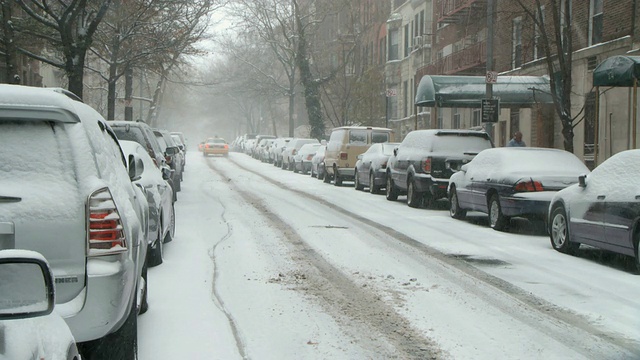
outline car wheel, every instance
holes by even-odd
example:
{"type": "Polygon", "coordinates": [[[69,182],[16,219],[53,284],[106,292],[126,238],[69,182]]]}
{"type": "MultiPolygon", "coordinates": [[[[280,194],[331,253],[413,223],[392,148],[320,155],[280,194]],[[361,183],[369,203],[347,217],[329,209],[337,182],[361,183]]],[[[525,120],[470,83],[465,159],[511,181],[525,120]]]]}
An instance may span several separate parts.
{"type": "Polygon", "coordinates": [[[136,296],[131,305],[131,309],[125,321],[119,329],[99,339],[79,344],[79,348],[82,358],[90,359],[103,360],[115,359],[132,360],[137,359],[137,317],[138,313],[136,296]]]}
{"type": "Polygon", "coordinates": [[[390,174],[388,172],[387,177],[386,185],[386,189],[385,196],[386,194],[386,199],[390,201],[396,201],[399,194],[398,195],[398,190],[396,189],[390,174]]]}
{"type": "Polygon", "coordinates": [[[490,197],[489,204],[489,219],[490,227],[498,231],[504,231],[509,221],[508,217],[504,216],[501,210],[498,194],[494,194],[490,197]]]}
{"type": "Polygon", "coordinates": [[[162,239],[162,226],[158,225],[157,237],[155,247],[155,249],[151,247],[148,249],[151,250],[147,253],[149,254],[148,265],[150,267],[154,267],[162,264],[163,260],[163,245],[164,239],[162,239]]]}
{"type": "Polygon", "coordinates": [[[336,167],[334,165],[333,171],[334,169],[334,186],[340,186],[342,185],[342,181],[341,177],[340,177],[336,167]]]}
{"type": "Polygon", "coordinates": [[[313,170],[313,165],[310,170],[310,176],[312,177],[316,177],[316,176],[313,170]]]}
{"type": "Polygon", "coordinates": [[[172,214],[170,220],[170,226],[167,235],[165,235],[164,242],[165,243],[171,242],[174,238],[175,234],[175,223],[176,225],[175,216],[175,208],[172,204],[172,214]]]}
{"type": "Polygon", "coordinates": [[[449,201],[450,199],[450,216],[455,219],[464,219],[466,215],[466,209],[461,209],[459,203],[455,186],[452,186],[450,192],[449,201]]]}
{"type": "Polygon", "coordinates": [[[580,244],[576,243],[570,241],[570,235],[565,208],[562,205],[554,207],[551,214],[550,231],[550,239],[552,247],[557,251],[568,254],[573,254],[579,248],[580,244]]]}
{"type": "Polygon", "coordinates": [[[143,267],[142,274],[142,280],[144,284],[141,294],[142,302],[141,300],[140,306],[138,311],[138,315],[141,315],[147,312],[149,307],[148,302],[148,269],[146,263],[143,267]]]}
{"type": "Polygon", "coordinates": [[[359,176],[357,172],[357,169],[355,169],[354,186],[356,190],[360,191],[364,189],[364,186],[360,183],[359,178],[359,176]]]}
{"type": "Polygon", "coordinates": [[[422,193],[418,192],[416,189],[415,184],[412,178],[409,178],[409,180],[407,186],[407,202],[408,206],[414,208],[418,208],[422,206],[422,197],[423,197],[422,193]]]}
{"type": "Polygon", "coordinates": [[[331,177],[328,173],[326,169],[324,169],[323,174],[323,182],[326,183],[330,183],[331,181],[331,177]]]}
{"type": "Polygon", "coordinates": [[[180,179],[178,178],[174,180],[174,183],[176,187],[176,191],[178,192],[181,191],[181,186],[180,179]]]}
{"type": "Polygon", "coordinates": [[[636,231],[636,233],[634,237],[635,239],[635,262],[634,260],[636,274],[640,274],[640,231],[636,231]]]}
{"type": "Polygon", "coordinates": [[[372,194],[376,194],[379,192],[380,188],[379,186],[375,185],[375,177],[373,172],[372,171],[369,175],[369,192],[372,194]]]}
{"type": "Polygon", "coordinates": [[[292,169],[294,173],[298,173],[299,172],[297,167],[297,163],[294,162],[293,167],[293,169],[292,169]]]}

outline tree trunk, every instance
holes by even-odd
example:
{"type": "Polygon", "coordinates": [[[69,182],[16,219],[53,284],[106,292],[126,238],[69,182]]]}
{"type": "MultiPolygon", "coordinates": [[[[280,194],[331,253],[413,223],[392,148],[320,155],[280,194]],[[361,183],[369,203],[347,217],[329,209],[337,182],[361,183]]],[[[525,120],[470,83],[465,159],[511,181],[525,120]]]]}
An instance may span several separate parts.
{"type": "Polygon", "coordinates": [[[2,18],[4,37],[6,42],[5,47],[6,54],[5,58],[6,70],[6,78],[8,83],[17,84],[21,83],[21,79],[17,71],[17,49],[15,45],[15,39],[12,23],[11,25],[12,13],[11,7],[12,2],[8,1],[2,1],[2,18]]]}
{"type": "Polygon", "coordinates": [[[133,121],[133,107],[132,103],[133,91],[133,69],[128,64],[125,70],[125,103],[124,116],[126,121],[133,121]]]}

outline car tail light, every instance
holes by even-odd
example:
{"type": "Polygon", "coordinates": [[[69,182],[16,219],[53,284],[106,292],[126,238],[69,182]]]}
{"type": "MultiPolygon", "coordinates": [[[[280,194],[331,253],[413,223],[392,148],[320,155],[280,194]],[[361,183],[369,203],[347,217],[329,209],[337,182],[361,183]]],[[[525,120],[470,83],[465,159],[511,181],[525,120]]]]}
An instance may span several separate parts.
{"type": "Polygon", "coordinates": [[[341,152],[340,155],[340,159],[343,160],[348,160],[348,153],[344,152],[341,152]]]}
{"type": "Polygon", "coordinates": [[[309,161],[311,161],[313,157],[313,154],[308,154],[306,159],[309,161]]]}
{"type": "Polygon", "coordinates": [[[544,189],[541,183],[537,181],[529,180],[527,181],[521,181],[515,184],[514,189],[517,192],[527,192],[544,191],[544,189]]]}
{"type": "Polygon", "coordinates": [[[209,145],[207,144],[206,143],[205,148],[209,148],[209,145]]]}
{"type": "Polygon", "coordinates": [[[427,173],[431,173],[432,160],[429,156],[428,158],[424,159],[422,163],[422,167],[424,172],[427,173]]]}
{"type": "Polygon", "coordinates": [[[228,149],[228,144],[225,144],[224,147],[226,149],[228,149]]]}
{"type": "Polygon", "coordinates": [[[386,161],[382,163],[381,166],[382,169],[386,169],[387,165],[387,161],[386,161]]]}
{"type": "Polygon", "coordinates": [[[167,164],[171,164],[172,160],[170,156],[166,155],[165,158],[167,164]]]}
{"type": "Polygon", "coordinates": [[[112,196],[108,188],[104,188],[96,191],[89,196],[88,203],[88,217],[87,221],[88,247],[88,256],[95,256],[110,255],[120,253],[127,251],[127,243],[122,224],[121,218],[112,196]]]}
{"type": "Polygon", "coordinates": [[[292,150],[292,155],[296,155],[297,154],[297,150],[295,149],[292,150]]]}

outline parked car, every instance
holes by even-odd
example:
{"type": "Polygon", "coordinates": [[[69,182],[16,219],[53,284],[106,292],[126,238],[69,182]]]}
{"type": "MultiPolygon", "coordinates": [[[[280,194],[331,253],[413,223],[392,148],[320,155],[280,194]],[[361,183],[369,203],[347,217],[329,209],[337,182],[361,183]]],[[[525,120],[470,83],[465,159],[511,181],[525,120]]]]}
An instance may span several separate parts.
{"type": "Polygon", "coordinates": [[[487,133],[473,130],[435,130],[418,130],[410,132],[395,150],[388,162],[387,171],[386,198],[392,201],[402,194],[407,194],[407,204],[411,207],[430,206],[434,200],[446,197],[449,179],[452,174],[460,169],[462,165],[470,161],[481,151],[493,147],[493,143],[487,133]]]}
{"type": "Polygon", "coordinates": [[[277,136],[269,135],[257,135],[250,154],[253,158],[258,159],[259,159],[262,150],[266,144],[266,139],[275,139],[276,137],[277,136]]]}
{"type": "Polygon", "coordinates": [[[322,145],[319,143],[310,143],[308,144],[304,144],[299,150],[294,157],[294,166],[293,170],[295,173],[300,172],[303,174],[307,174],[311,169],[311,161],[317,150],[322,145]]]}
{"type": "Polygon", "coordinates": [[[319,143],[319,141],[315,139],[307,138],[292,138],[287,144],[287,145],[282,152],[282,162],[281,169],[292,170],[294,169],[294,162],[293,158],[299,150],[304,144],[319,143]]]}
{"type": "Polygon", "coordinates": [[[552,200],[549,209],[549,232],[552,247],[558,251],[569,254],[575,254],[581,243],[635,258],[636,269],[640,272],[640,232],[638,231],[640,223],[640,215],[638,179],[640,179],[640,150],[635,149],[617,153],[599,165],[589,174],[578,176],[578,183],[559,191],[552,200]]]}
{"type": "Polygon", "coordinates": [[[135,358],[137,346],[137,315],[146,309],[146,253],[147,220],[140,189],[130,181],[140,175],[140,159],[134,155],[127,158],[123,155],[115,134],[101,115],[89,106],[49,89],[9,85],[0,85],[0,186],[0,222],[4,238],[13,239],[3,243],[4,247],[37,251],[47,259],[55,276],[56,311],[64,318],[79,346],[82,357],[116,359],[135,358]]]}
{"type": "Polygon", "coordinates": [[[324,165],[324,157],[326,149],[326,145],[322,145],[316,149],[316,152],[311,161],[311,167],[310,171],[311,177],[315,177],[320,180],[323,180],[325,176],[324,165]]]}
{"type": "Polygon", "coordinates": [[[55,302],[54,279],[49,265],[45,258],[38,252],[26,250],[0,250],[0,318],[0,338],[2,342],[0,349],[0,359],[53,359],[80,360],[80,356],[72,333],[62,317],[54,310],[55,302]]]}
{"type": "Polygon", "coordinates": [[[186,138],[183,132],[172,132],[170,133],[172,136],[174,135],[178,136],[180,139],[180,143],[183,144],[185,153],[187,152],[187,148],[188,146],[186,138]]]}
{"type": "Polygon", "coordinates": [[[172,138],[167,130],[154,129],[153,132],[160,146],[161,150],[165,157],[166,163],[174,170],[173,177],[173,185],[176,187],[175,191],[181,191],[181,182],[183,179],[183,169],[182,164],[184,155],[172,138]]]}
{"type": "MultiPolygon", "coordinates": [[[[135,141],[142,145],[145,148],[157,167],[162,171],[163,168],[171,168],[166,162],[165,157],[152,128],[144,122],[120,121],[108,121],[109,124],[119,140],[124,140],[135,141]]],[[[173,201],[177,201],[177,192],[176,185],[174,181],[174,176],[173,174],[169,180],[168,180],[173,191],[173,201]]]]}
{"type": "Polygon", "coordinates": [[[263,162],[268,163],[270,162],[270,151],[272,147],[275,140],[276,139],[265,139],[265,143],[261,150],[259,154],[258,159],[263,162]]]}
{"type": "Polygon", "coordinates": [[[356,190],[362,190],[367,186],[371,194],[379,193],[381,189],[385,187],[386,183],[386,171],[388,159],[393,153],[394,148],[401,143],[375,143],[365,152],[358,156],[358,161],[356,162],[354,171],[355,175],[354,185],[356,190]]]}
{"type": "Polygon", "coordinates": [[[229,152],[229,147],[226,141],[222,138],[216,137],[218,138],[208,138],[205,142],[203,148],[203,156],[215,155],[219,155],[228,156],[229,152]]]}
{"type": "Polygon", "coordinates": [[[142,187],[148,203],[149,211],[149,228],[147,240],[148,248],[148,266],[152,267],[159,265],[163,262],[163,244],[173,240],[175,232],[175,218],[173,196],[173,191],[167,180],[171,177],[171,173],[169,169],[165,168],[163,172],[154,165],[152,160],[144,148],[139,143],[131,141],[121,140],[120,143],[124,153],[127,157],[132,154],[136,154],[142,161],[143,165],[143,169],[139,178],[134,179],[134,183],[142,187]]]}
{"type": "Polygon", "coordinates": [[[578,176],[590,172],[584,163],[573,154],[560,149],[516,147],[504,147],[483,150],[470,162],[462,166],[460,170],[451,176],[448,191],[450,202],[450,213],[453,218],[461,219],[465,217],[467,211],[478,211],[488,214],[490,227],[500,231],[507,228],[511,217],[522,217],[533,219],[546,220],[551,199],[557,192],[578,181],[578,176]]]}
{"type": "Polygon", "coordinates": [[[395,141],[395,135],[393,130],[386,128],[368,127],[351,126],[334,128],[331,133],[325,154],[325,169],[326,173],[329,177],[329,181],[333,180],[336,186],[342,185],[342,180],[354,180],[355,176],[354,170],[358,155],[364,153],[372,144],[395,141]]]}
{"type": "Polygon", "coordinates": [[[282,165],[282,152],[292,138],[288,137],[283,138],[279,138],[275,139],[269,152],[270,162],[274,164],[274,166],[281,167],[282,165]]]}
{"type": "Polygon", "coordinates": [[[171,136],[174,141],[174,142],[179,148],[183,156],[182,157],[182,168],[184,172],[184,170],[186,163],[186,150],[187,152],[186,144],[183,143],[182,139],[179,135],[172,133],[171,132],[171,136]]]}

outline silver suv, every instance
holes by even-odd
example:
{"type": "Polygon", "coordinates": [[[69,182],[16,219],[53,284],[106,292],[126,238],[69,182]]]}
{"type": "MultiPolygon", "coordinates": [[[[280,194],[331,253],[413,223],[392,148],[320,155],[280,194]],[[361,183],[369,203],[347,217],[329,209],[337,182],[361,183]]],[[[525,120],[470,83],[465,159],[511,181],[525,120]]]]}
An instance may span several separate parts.
{"type": "Polygon", "coordinates": [[[99,113],[88,106],[54,90],[13,85],[0,85],[0,196],[0,249],[28,249],[43,254],[51,266],[55,281],[56,310],[67,322],[84,358],[131,359],[136,357],[137,313],[146,307],[146,235],[148,211],[141,200],[142,192],[130,181],[141,174],[141,160],[133,155],[125,159],[114,134],[99,113]]]}

